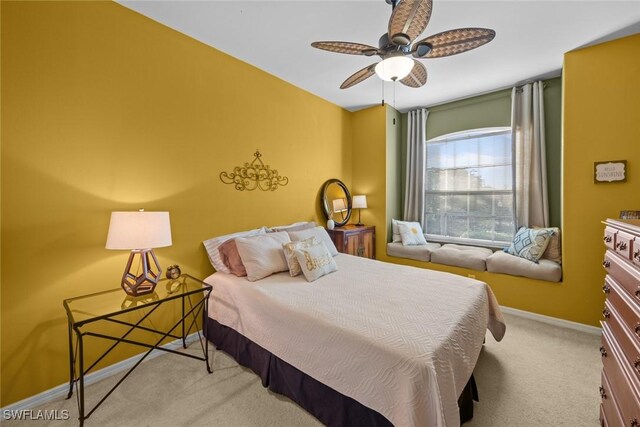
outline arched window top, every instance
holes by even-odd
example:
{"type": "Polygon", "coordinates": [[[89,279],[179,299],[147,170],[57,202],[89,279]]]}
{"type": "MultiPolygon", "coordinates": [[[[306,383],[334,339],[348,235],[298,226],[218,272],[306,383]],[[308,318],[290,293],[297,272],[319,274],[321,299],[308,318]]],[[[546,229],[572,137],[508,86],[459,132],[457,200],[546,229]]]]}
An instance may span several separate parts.
{"type": "Polygon", "coordinates": [[[455,132],[443,135],[427,140],[428,143],[444,142],[468,139],[504,134],[511,134],[511,127],[488,127],[486,128],[480,128],[455,132]]]}

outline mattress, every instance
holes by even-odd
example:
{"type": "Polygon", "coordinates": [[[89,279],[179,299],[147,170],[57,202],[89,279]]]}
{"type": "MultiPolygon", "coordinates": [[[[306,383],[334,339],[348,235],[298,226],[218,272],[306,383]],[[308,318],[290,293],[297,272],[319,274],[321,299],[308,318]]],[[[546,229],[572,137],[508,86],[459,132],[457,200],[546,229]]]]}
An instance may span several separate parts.
{"type": "Polygon", "coordinates": [[[342,254],[335,256],[338,270],[309,284],[302,276],[290,277],[287,272],[274,275],[253,283],[230,274],[216,273],[204,281],[213,285],[209,306],[209,317],[231,328],[318,381],[380,413],[397,426],[454,426],[460,424],[457,400],[474,368],[488,327],[497,340],[503,339],[505,327],[497,302],[490,288],[482,282],[446,273],[386,263],[342,254]]]}

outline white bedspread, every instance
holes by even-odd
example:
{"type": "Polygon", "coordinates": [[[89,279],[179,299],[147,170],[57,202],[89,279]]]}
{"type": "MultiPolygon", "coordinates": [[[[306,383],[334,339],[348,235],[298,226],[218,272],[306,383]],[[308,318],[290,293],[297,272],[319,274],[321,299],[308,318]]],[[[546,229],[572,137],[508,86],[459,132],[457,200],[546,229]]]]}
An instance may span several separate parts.
{"type": "Polygon", "coordinates": [[[383,415],[396,426],[456,426],[460,424],[457,400],[474,368],[488,327],[498,341],[504,336],[505,325],[493,293],[485,283],[451,274],[381,262],[341,254],[335,257],[339,270],[308,284],[302,276],[290,277],[287,272],[274,275],[253,283],[230,274],[216,273],[205,280],[214,286],[209,303],[209,316],[224,325],[230,327],[308,375],[383,415]]]}

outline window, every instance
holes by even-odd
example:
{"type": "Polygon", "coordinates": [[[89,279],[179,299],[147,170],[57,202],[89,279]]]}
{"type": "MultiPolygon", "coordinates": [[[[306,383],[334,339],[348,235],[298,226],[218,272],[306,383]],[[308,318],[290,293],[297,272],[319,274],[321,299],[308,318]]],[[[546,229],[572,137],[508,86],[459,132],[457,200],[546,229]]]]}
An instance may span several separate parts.
{"type": "Polygon", "coordinates": [[[436,241],[503,247],[511,242],[514,232],[511,128],[484,128],[449,134],[427,141],[425,216],[427,237],[436,241]]]}

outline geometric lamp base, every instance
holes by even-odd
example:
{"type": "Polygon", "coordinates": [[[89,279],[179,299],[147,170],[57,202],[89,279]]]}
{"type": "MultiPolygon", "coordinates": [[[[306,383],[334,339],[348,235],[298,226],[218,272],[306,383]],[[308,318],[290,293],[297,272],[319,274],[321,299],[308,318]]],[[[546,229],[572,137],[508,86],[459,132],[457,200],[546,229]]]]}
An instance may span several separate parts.
{"type": "Polygon", "coordinates": [[[144,249],[140,250],[132,250],[125,270],[122,279],[121,286],[128,295],[137,296],[153,293],[161,273],[161,269],[157,259],[152,249],[144,249]],[[132,265],[136,256],[139,256],[143,271],[138,276],[131,272],[132,265]],[[151,259],[154,264],[149,264],[151,259]]]}

